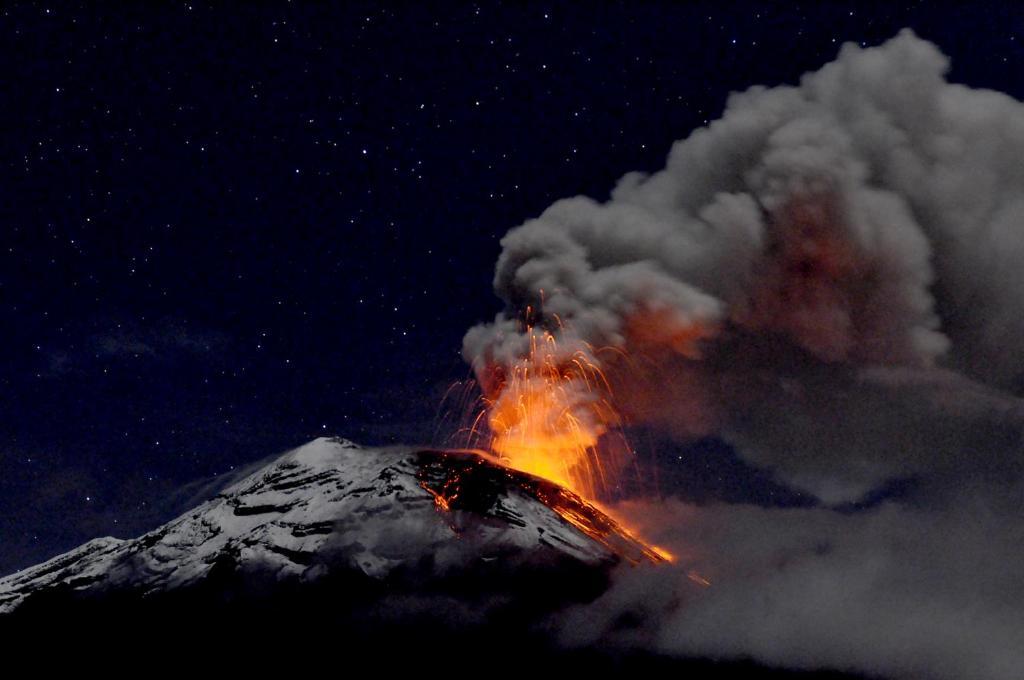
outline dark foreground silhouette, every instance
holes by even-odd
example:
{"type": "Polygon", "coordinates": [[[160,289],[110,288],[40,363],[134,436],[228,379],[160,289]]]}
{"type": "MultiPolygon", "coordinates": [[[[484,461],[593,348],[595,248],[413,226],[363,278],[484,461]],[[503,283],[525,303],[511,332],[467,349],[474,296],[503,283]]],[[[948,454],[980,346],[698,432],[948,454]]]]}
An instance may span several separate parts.
{"type": "Polygon", "coordinates": [[[550,620],[561,608],[593,599],[607,587],[608,573],[570,561],[509,570],[493,564],[447,577],[421,577],[432,570],[428,562],[381,580],[350,572],[306,584],[243,573],[225,559],[201,585],[147,596],[127,589],[85,596],[67,586],[36,593],[12,614],[0,617],[0,638],[10,658],[29,657],[73,665],[112,664],[111,669],[144,671],[183,668],[206,671],[268,673],[326,671],[338,676],[389,677],[396,673],[415,673],[417,677],[502,677],[520,673],[530,680],[540,677],[633,677],[637,673],[671,673],[672,677],[829,680],[851,680],[857,676],[828,672],[804,673],[765,668],[751,662],[678,659],[635,651],[606,648],[567,649],[559,645],[550,620]]]}

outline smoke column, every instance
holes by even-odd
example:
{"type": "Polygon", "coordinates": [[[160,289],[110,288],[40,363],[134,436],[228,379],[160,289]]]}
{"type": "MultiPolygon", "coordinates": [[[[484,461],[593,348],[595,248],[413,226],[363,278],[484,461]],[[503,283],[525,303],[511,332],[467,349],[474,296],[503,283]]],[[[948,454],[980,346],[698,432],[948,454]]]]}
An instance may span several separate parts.
{"type": "Polygon", "coordinates": [[[837,60],[802,78],[799,86],[757,87],[730,97],[722,118],[673,145],[664,169],[652,175],[626,174],[603,203],[583,196],[562,200],[505,236],[493,283],[508,307],[492,322],[469,330],[463,352],[486,388],[491,369],[519,361],[531,343],[521,322],[527,308],[570,352],[591,346],[621,348],[634,362],[595,357],[615,384],[618,404],[634,422],[656,423],[682,435],[725,433],[756,464],[776,466],[787,481],[831,501],[851,500],[892,475],[918,472],[918,465],[893,451],[860,453],[855,465],[844,450],[839,467],[803,450],[780,462],[741,443],[781,437],[760,437],[761,406],[792,386],[804,402],[821,402],[816,385],[864,382],[858,371],[867,367],[924,370],[943,366],[1000,389],[1021,390],[1024,346],[1024,266],[1024,106],[1009,97],[945,82],[948,61],[934,46],[907,31],[879,48],[843,47],[837,60]]]}
{"type": "Polygon", "coordinates": [[[600,640],[682,654],[750,656],[771,664],[842,668],[913,678],[1019,678],[1024,659],[1024,520],[1020,505],[1024,400],[1024,104],[1000,93],[947,82],[948,58],[907,30],[879,47],[844,46],[835,60],[791,86],[753,87],[730,97],[722,117],[675,144],[660,172],[625,174],[604,203],[583,196],[562,200],[504,236],[493,285],[507,307],[493,321],[468,331],[463,351],[486,389],[494,389],[494,373],[523,360],[536,327],[555,335],[566,352],[586,352],[607,376],[618,407],[629,421],[662,428],[681,439],[710,433],[730,441],[745,460],[821,500],[818,507],[799,511],[733,506],[694,507],[673,499],[624,506],[651,537],[684,557],[673,570],[628,572],[598,603],[566,615],[567,643],[600,640]],[[915,480],[914,493],[859,513],[837,513],[829,507],[858,500],[895,478],[915,480]],[[707,589],[684,576],[696,566],[712,577],[707,589]],[[621,629],[622,614],[644,612],[635,630],[621,629]]]}

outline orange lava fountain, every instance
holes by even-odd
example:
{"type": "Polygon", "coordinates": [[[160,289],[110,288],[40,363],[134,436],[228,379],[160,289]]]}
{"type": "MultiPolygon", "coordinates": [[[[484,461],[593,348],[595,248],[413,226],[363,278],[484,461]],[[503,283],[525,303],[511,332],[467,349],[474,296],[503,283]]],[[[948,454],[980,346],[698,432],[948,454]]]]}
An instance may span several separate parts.
{"type": "MultiPolygon", "coordinates": [[[[606,351],[621,354],[621,350],[610,348],[597,350],[579,339],[571,351],[559,345],[554,333],[526,324],[524,329],[529,341],[529,351],[525,356],[509,364],[491,365],[481,378],[486,394],[460,410],[471,415],[466,426],[461,429],[460,447],[493,454],[502,465],[555,483],[584,506],[596,508],[614,520],[617,530],[642,547],[650,561],[672,561],[674,556],[659,547],[646,544],[596,501],[603,493],[614,490],[620,474],[626,466],[621,454],[598,450],[603,436],[612,435],[618,438],[622,450],[632,453],[621,430],[621,417],[612,403],[612,389],[595,356],[606,351]]],[[[600,540],[590,527],[572,512],[564,512],[559,503],[553,509],[582,531],[600,540]]]]}
{"type": "Polygon", "coordinates": [[[591,359],[588,351],[581,349],[566,355],[560,351],[553,333],[530,329],[529,334],[531,345],[529,355],[504,370],[493,390],[494,398],[484,398],[485,412],[491,435],[490,448],[507,466],[553,481],[574,491],[585,498],[594,498],[600,490],[608,488],[616,471],[603,463],[597,448],[600,437],[619,424],[618,414],[607,399],[611,391],[603,372],[591,359]]]}

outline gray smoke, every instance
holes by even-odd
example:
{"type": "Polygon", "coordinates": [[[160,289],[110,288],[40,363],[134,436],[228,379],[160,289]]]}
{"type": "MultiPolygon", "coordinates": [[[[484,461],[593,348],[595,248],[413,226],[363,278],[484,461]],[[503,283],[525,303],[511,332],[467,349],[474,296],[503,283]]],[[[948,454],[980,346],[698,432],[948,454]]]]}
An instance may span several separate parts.
{"type": "Polygon", "coordinates": [[[505,236],[494,281],[506,311],[466,333],[464,353],[487,388],[492,370],[522,359],[530,344],[522,319],[553,331],[567,352],[585,350],[608,372],[617,404],[630,421],[661,427],[682,438],[713,433],[730,441],[747,461],[830,504],[854,501],[896,477],[917,479],[917,492],[897,505],[845,516],[823,508],[796,512],[735,507],[658,507],[679,520],[658,529],[676,549],[704,549],[713,587],[696,586],[683,569],[629,574],[571,625],[583,637],[651,646],[663,651],[757,658],[770,663],[841,667],[915,678],[1018,678],[1024,649],[1024,519],[1020,508],[1024,426],[1024,183],[1024,104],[1005,95],[946,82],[948,60],[935,46],[906,31],[878,48],[845,44],[836,60],[791,86],[755,87],[730,97],[722,117],[675,144],[660,172],[626,174],[605,203],[581,196],[560,201],[505,236]],[[617,631],[615,622],[633,609],[645,612],[640,630],[617,631]]]}
{"type": "Polygon", "coordinates": [[[558,625],[566,645],[597,644],[715,658],[753,658],[768,665],[805,669],[831,668],[883,677],[919,680],[1018,680],[1024,665],[1024,581],[1020,572],[1024,524],[1007,522],[1001,509],[967,498],[954,510],[926,510],[888,505],[869,513],[841,514],[821,509],[769,509],[744,506],[693,507],[676,501],[633,503],[618,509],[646,534],[677,553],[679,561],[667,569],[623,569],[610,590],[593,603],[563,613],[558,625]],[[691,574],[710,582],[708,587],[692,579],[691,574]]]}
{"type": "Polygon", "coordinates": [[[846,391],[876,390],[856,374],[864,368],[893,367],[924,370],[940,365],[997,388],[1021,388],[1024,326],[1024,236],[1024,105],[1002,94],[946,83],[947,60],[934,46],[907,31],[878,48],[844,45],[836,62],[803,77],[799,86],[759,87],[731,96],[722,118],[674,145],[664,170],[648,176],[633,172],[620,180],[607,203],[580,196],[560,201],[504,237],[494,285],[508,307],[495,321],[468,331],[463,351],[486,385],[488,368],[521,358],[529,344],[520,322],[527,307],[573,351],[584,344],[622,348],[633,362],[604,361],[619,389],[618,401],[628,417],[665,426],[684,435],[724,432],[755,463],[772,467],[777,454],[780,477],[829,501],[850,500],[897,473],[915,472],[930,464],[888,447],[839,454],[845,473],[819,458],[830,453],[764,452],[757,411],[766,401],[786,402],[788,388],[813,407],[841,381],[846,391]]]}

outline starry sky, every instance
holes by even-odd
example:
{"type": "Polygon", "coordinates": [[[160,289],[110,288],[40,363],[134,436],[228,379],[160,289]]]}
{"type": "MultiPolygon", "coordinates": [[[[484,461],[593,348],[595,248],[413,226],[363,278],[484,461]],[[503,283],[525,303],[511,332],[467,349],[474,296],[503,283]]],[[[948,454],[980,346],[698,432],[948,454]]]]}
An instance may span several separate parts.
{"type": "MultiPolygon", "coordinates": [[[[843,41],[877,44],[908,25],[953,57],[951,79],[1024,97],[1024,74],[1013,68],[1024,46],[1024,14],[1012,4],[860,3],[581,3],[577,4],[367,3],[31,3],[7,5],[0,15],[2,126],[0,130],[0,470],[0,574],[15,570],[99,535],[129,536],[167,520],[206,480],[328,432],[368,443],[436,441],[437,408],[446,387],[469,374],[459,352],[465,329],[500,310],[490,284],[501,235],[561,197],[582,193],[601,199],[626,171],[659,169],[672,142],[719,115],[730,90],[789,82],[834,57],[843,41]]],[[[689,475],[691,490],[736,495],[744,484],[716,443],[704,442],[694,459],[706,468],[689,475]]]]}

